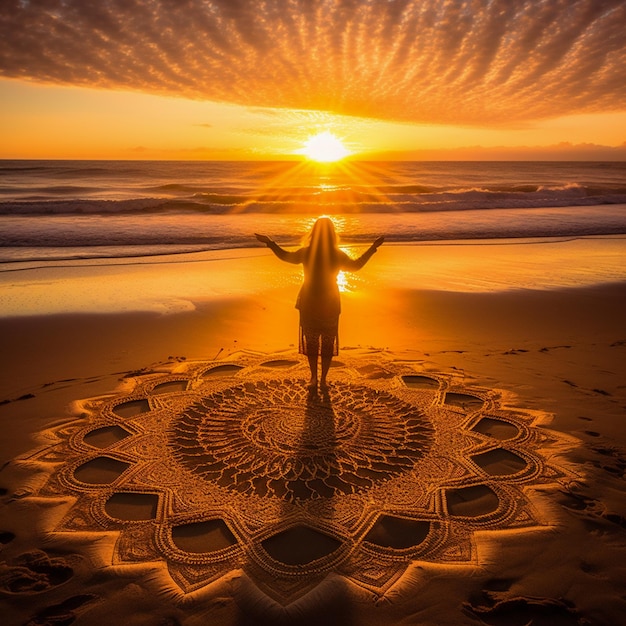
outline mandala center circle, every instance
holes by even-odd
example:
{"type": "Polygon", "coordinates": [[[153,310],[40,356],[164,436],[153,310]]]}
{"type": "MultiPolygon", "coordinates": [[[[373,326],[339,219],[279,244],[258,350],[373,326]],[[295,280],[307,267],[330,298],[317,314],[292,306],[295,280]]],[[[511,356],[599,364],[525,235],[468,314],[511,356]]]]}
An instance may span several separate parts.
{"type": "Polygon", "coordinates": [[[242,421],[241,429],[244,436],[260,448],[290,455],[299,455],[333,453],[337,448],[353,439],[359,431],[359,424],[353,415],[337,415],[329,406],[305,406],[293,404],[293,405],[264,407],[250,410],[242,421]]]}
{"type": "Polygon", "coordinates": [[[433,432],[431,423],[419,409],[386,392],[349,384],[334,387],[328,403],[310,399],[304,380],[271,380],[234,386],[205,397],[187,409],[172,422],[169,434],[169,444],[174,459],[197,475],[220,486],[243,493],[278,497],[289,500],[330,497],[338,493],[355,493],[413,468],[432,444],[433,432]]]}

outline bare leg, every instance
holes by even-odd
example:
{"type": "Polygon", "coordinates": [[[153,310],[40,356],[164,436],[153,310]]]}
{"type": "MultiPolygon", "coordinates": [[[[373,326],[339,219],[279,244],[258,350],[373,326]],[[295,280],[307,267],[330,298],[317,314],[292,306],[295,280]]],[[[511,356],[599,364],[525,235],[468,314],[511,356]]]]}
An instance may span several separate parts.
{"type": "Polygon", "coordinates": [[[311,373],[310,381],[309,382],[309,386],[316,385],[317,383],[318,358],[317,354],[308,354],[307,356],[311,373]]]}
{"type": "Polygon", "coordinates": [[[327,388],[327,375],[332,359],[332,354],[329,355],[323,355],[321,360],[322,364],[320,386],[322,388],[327,388]]]}
{"type": "Polygon", "coordinates": [[[320,388],[327,388],[327,376],[330,366],[332,360],[334,344],[334,338],[322,338],[321,363],[322,364],[321,373],[320,388]]]}
{"type": "Polygon", "coordinates": [[[306,343],[307,357],[311,373],[311,377],[309,383],[309,387],[317,386],[318,361],[319,347],[319,337],[309,336],[306,339],[306,343]]]}

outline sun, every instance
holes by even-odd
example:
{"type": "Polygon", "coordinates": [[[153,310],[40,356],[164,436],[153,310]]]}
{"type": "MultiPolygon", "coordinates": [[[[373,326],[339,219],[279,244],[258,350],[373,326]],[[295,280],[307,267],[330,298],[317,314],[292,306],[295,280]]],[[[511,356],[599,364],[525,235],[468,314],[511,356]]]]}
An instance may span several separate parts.
{"type": "Polygon", "coordinates": [[[344,146],[340,139],[328,131],[323,131],[308,138],[303,147],[299,152],[311,160],[326,163],[338,161],[350,155],[350,151],[344,146]]]}

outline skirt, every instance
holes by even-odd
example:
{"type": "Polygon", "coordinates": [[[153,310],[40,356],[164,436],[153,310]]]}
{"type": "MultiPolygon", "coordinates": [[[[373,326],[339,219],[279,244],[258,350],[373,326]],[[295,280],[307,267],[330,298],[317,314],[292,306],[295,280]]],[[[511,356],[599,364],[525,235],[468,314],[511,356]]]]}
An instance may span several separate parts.
{"type": "Polygon", "coordinates": [[[309,356],[317,355],[320,356],[338,356],[338,325],[339,317],[338,315],[331,318],[317,319],[302,314],[302,311],[300,315],[299,338],[299,353],[309,356]]]}

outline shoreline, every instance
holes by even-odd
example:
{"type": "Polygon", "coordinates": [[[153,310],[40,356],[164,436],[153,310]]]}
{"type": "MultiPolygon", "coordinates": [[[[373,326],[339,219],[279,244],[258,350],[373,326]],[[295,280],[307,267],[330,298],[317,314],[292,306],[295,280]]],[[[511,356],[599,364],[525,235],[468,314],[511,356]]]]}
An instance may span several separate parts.
{"type": "MultiPolygon", "coordinates": [[[[199,249],[187,249],[176,251],[167,250],[167,246],[160,251],[139,253],[138,248],[153,250],[155,246],[147,244],[120,246],[66,247],[45,246],[43,250],[63,250],[67,249],[88,250],[102,248],[116,250],[123,248],[130,252],[135,248],[136,254],[128,254],[93,256],[88,254],[63,257],[44,257],[24,260],[20,259],[0,261],[0,273],[8,272],[68,267],[170,263],[199,262],[203,259],[192,260],[191,256],[231,254],[239,251],[245,254],[254,250],[263,250],[264,248],[251,242],[253,244],[230,247],[207,247],[195,246],[199,249]]],[[[546,243],[550,244],[567,243],[580,240],[615,240],[626,239],[625,233],[611,233],[533,236],[520,235],[520,236],[482,238],[472,237],[464,238],[409,240],[385,240],[385,247],[409,246],[414,247],[497,246],[516,246],[546,243]]],[[[341,242],[341,247],[346,249],[364,247],[366,243],[358,242],[349,243],[341,242]]],[[[28,247],[3,246],[3,250],[18,250],[22,251],[28,247]]],[[[171,248],[182,247],[186,244],[171,244],[171,248]]]]}
{"type": "MultiPolygon", "coordinates": [[[[169,315],[194,310],[205,303],[250,297],[285,297],[289,289],[294,301],[301,278],[301,268],[279,262],[264,248],[229,249],[169,256],[114,259],[96,262],[92,260],[28,264],[21,268],[11,264],[0,264],[0,286],[5,296],[0,306],[0,318],[59,313],[109,313],[131,311],[150,311],[169,315]]],[[[348,299],[372,292],[407,289],[467,293],[500,292],[520,290],[554,290],[626,282],[626,236],[576,238],[507,240],[479,240],[469,243],[459,241],[431,244],[385,244],[376,254],[375,259],[358,273],[342,275],[344,298],[348,299]]],[[[343,246],[349,254],[357,255],[363,246],[343,246]]]]}

